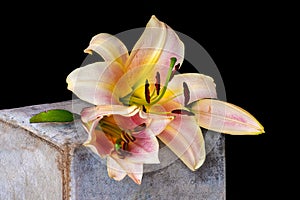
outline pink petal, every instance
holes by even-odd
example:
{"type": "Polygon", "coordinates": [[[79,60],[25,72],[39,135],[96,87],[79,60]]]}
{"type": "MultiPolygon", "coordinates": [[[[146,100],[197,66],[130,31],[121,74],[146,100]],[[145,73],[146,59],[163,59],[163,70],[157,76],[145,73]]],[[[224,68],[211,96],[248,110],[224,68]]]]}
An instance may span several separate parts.
{"type": "Polygon", "coordinates": [[[98,155],[103,158],[111,154],[111,153],[114,149],[114,146],[111,140],[108,139],[105,133],[95,127],[98,125],[99,120],[95,120],[92,124],[92,127],[90,127],[86,124],[84,124],[85,127],[88,132],[89,130],[88,135],[89,135],[87,141],[83,144],[88,147],[92,150],[92,151],[98,155]]]}
{"type": "Polygon", "coordinates": [[[115,180],[119,181],[123,179],[127,174],[127,173],[113,158],[109,157],[107,157],[107,169],[109,177],[114,179],[115,180]]]}
{"type": "Polygon", "coordinates": [[[120,115],[129,117],[134,115],[139,112],[139,108],[138,107],[134,105],[129,107],[128,106],[118,105],[101,105],[97,106],[85,108],[84,108],[81,113],[81,118],[84,123],[87,123],[94,120],[103,118],[103,116],[116,115],[120,115]]]}
{"type": "MultiPolygon", "coordinates": [[[[127,175],[137,184],[141,184],[143,173],[143,164],[141,163],[134,163],[130,162],[125,159],[122,159],[118,158],[118,155],[114,154],[113,153],[112,157],[116,162],[116,163],[120,165],[121,168],[125,171],[126,171],[127,175]]],[[[116,169],[118,169],[117,167],[116,169]]]]}
{"type": "Polygon", "coordinates": [[[155,105],[154,105],[151,107],[149,112],[159,113],[159,112],[163,113],[164,112],[171,112],[172,110],[181,109],[186,109],[184,105],[185,104],[179,103],[180,102],[174,100],[174,96],[177,94],[169,93],[171,92],[167,90],[167,91],[161,101],[160,101],[155,105]]]}
{"type": "Polygon", "coordinates": [[[158,155],[159,145],[157,140],[155,136],[161,133],[165,128],[174,118],[173,116],[159,115],[152,114],[141,112],[131,117],[126,117],[118,115],[113,116],[115,121],[118,126],[122,127],[123,130],[133,130],[142,124],[145,124],[145,128],[143,130],[136,132],[132,131],[131,133],[135,140],[134,142],[130,142],[128,150],[130,152],[130,156],[126,157],[130,162],[141,163],[159,163],[158,155]]]}
{"type": "Polygon", "coordinates": [[[150,64],[150,63],[155,64],[163,65],[169,67],[170,57],[176,57],[178,62],[182,63],[184,56],[184,45],[179,38],[175,32],[169,26],[164,23],[160,21],[153,15],[147,24],[145,29],[142,35],[135,45],[131,53],[127,64],[129,68],[139,67],[140,66],[150,64]]]}
{"type": "Polygon", "coordinates": [[[122,115],[114,115],[113,117],[117,125],[123,128],[124,129],[131,130],[144,123],[147,124],[147,129],[149,133],[150,134],[155,135],[155,136],[161,133],[165,128],[174,118],[173,116],[164,115],[156,114],[146,113],[140,110],[139,112],[134,115],[130,117],[122,115]]]}
{"type": "Polygon", "coordinates": [[[130,156],[127,156],[125,159],[131,162],[136,163],[141,163],[152,164],[159,163],[158,153],[159,149],[159,144],[154,134],[153,136],[151,131],[150,134],[147,129],[139,133],[134,134],[132,134],[135,138],[136,139],[134,142],[130,142],[129,144],[128,151],[130,152],[130,156]]]}
{"type": "Polygon", "coordinates": [[[152,114],[141,112],[132,117],[128,117],[116,116],[114,118],[117,123],[122,123],[121,127],[128,127],[128,130],[131,130],[143,123],[147,124],[146,125],[145,129],[140,132],[131,132],[132,136],[134,136],[136,140],[133,142],[129,143],[129,147],[128,151],[130,152],[130,156],[126,157],[130,162],[141,163],[146,163],[150,164],[159,163],[158,153],[159,145],[155,135],[159,135],[174,118],[173,116],[159,115],[152,114]]]}
{"type": "Polygon", "coordinates": [[[174,116],[163,115],[159,115],[155,114],[144,113],[144,115],[148,117],[148,119],[151,119],[151,121],[147,128],[147,130],[149,133],[149,134],[157,136],[158,135],[163,131],[164,131],[167,126],[174,120],[174,116]]]}
{"type": "Polygon", "coordinates": [[[188,167],[193,171],[199,168],[203,163],[205,159],[205,150],[204,139],[201,130],[192,116],[176,115],[176,117],[158,137],[158,138],[170,148],[185,164],[188,167]]]}
{"type": "Polygon", "coordinates": [[[84,51],[86,53],[90,53],[91,55],[93,50],[94,51],[101,55],[105,61],[110,62],[114,61],[118,62],[123,66],[126,62],[129,56],[128,51],[125,45],[117,38],[109,34],[105,33],[102,33],[97,35],[92,38],[89,45],[84,51]]]}
{"type": "Polygon", "coordinates": [[[253,135],[264,133],[264,128],[251,114],[239,107],[229,103],[217,100],[204,99],[196,102],[191,105],[191,110],[196,114],[196,118],[199,126],[218,132],[236,135],[253,135]]]}
{"type": "Polygon", "coordinates": [[[119,115],[114,115],[113,117],[116,124],[123,129],[131,130],[140,125],[144,123],[148,124],[150,121],[150,119],[146,118],[142,118],[139,113],[138,111],[135,115],[128,117],[129,116],[119,115]]]}
{"type": "Polygon", "coordinates": [[[183,74],[175,75],[168,85],[168,90],[173,93],[176,98],[172,99],[184,105],[185,104],[185,100],[188,100],[187,104],[188,103],[204,98],[217,98],[216,87],[214,80],[210,77],[202,74],[192,73],[185,73],[187,74],[183,74]],[[184,88],[184,84],[186,85],[187,89],[185,92],[184,88]]]}
{"type": "MultiPolygon", "coordinates": [[[[116,93],[114,93],[114,87],[120,78],[123,74],[122,67],[121,65],[115,62],[110,64],[106,62],[95,62],[97,63],[90,64],[86,66],[78,68],[71,72],[68,76],[66,80],[68,84],[68,89],[70,90],[81,99],[95,105],[115,104],[119,101],[116,93]]],[[[121,91],[122,90],[131,92],[131,88],[124,88],[127,86],[119,86],[121,91]]]]}
{"type": "Polygon", "coordinates": [[[184,45],[177,35],[175,31],[171,29],[168,25],[160,21],[153,15],[147,24],[147,25],[143,33],[140,38],[135,45],[126,64],[126,69],[129,74],[126,79],[129,81],[129,85],[134,85],[135,82],[140,81],[144,84],[145,80],[148,79],[150,83],[155,83],[155,76],[158,71],[160,73],[162,85],[165,83],[166,75],[170,65],[170,58],[175,57],[177,58],[177,63],[182,63],[184,58],[184,45]],[[134,76],[134,79],[131,78],[134,76]]]}

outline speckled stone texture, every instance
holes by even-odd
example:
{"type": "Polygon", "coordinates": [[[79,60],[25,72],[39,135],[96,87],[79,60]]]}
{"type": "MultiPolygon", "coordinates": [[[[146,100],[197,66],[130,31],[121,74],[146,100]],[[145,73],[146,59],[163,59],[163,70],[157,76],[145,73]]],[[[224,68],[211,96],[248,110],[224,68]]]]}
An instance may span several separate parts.
{"type": "Polygon", "coordinates": [[[207,153],[206,161],[199,170],[192,172],[165,147],[161,144],[160,156],[161,164],[157,165],[144,165],[145,171],[141,185],[137,185],[128,177],[119,182],[113,180],[108,177],[105,162],[81,144],[86,140],[87,135],[81,126],[80,120],[70,123],[29,123],[29,118],[35,114],[49,109],[60,108],[79,113],[81,108],[88,105],[76,100],[62,102],[30,106],[0,111],[0,199],[49,199],[53,200],[64,199],[82,200],[111,199],[197,199],[217,200],[225,199],[225,165],[224,136],[217,133],[207,132],[205,136],[207,153]]]}

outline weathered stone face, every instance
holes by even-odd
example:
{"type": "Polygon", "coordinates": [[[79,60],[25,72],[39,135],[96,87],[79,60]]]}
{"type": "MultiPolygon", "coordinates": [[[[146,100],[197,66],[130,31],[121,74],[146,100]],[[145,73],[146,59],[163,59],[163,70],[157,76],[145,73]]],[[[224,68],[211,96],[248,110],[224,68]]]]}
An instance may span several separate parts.
{"type": "MultiPolygon", "coordinates": [[[[192,172],[178,159],[167,165],[162,163],[163,167],[144,165],[145,171],[141,185],[137,185],[128,177],[119,182],[113,180],[108,177],[105,162],[81,144],[86,140],[87,135],[78,121],[70,123],[43,123],[29,124],[29,118],[35,114],[48,109],[60,108],[72,111],[74,104],[81,103],[74,100],[50,104],[45,104],[5,110],[0,110],[0,199],[82,199],[86,200],[93,199],[225,199],[225,167],[224,136],[216,137],[216,145],[209,152],[203,165],[199,170],[192,172]]],[[[171,151],[167,151],[165,147],[163,153],[159,155],[161,159],[174,156],[171,151]]]]}

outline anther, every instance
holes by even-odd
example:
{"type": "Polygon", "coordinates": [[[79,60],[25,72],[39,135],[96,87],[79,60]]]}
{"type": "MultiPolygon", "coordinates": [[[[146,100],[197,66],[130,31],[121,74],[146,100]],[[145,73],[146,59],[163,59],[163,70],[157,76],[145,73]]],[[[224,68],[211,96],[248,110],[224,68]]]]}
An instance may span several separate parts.
{"type": "Polygon", "coordinates": [[[147,103],[150,103],[150,93],[149,86],[150,86],[148,81],[146,78],[145,87],[145,98],[147,103]]]}
{"type": "Polygon", "coordinates": [[[184,100],[184,105],[186,106],[188,103],[190,99],[190,92],[187,84],[185,83],[187,82],[183,82],[183,86],[184,100]]]}
{"type": "Polygon", "coordinates": [[[122,139],[125,143],[129,143],[129,140],[126,136],[126,134],[123,130],[121,134],[122,135],[120,135],[122,139]]]}
{"type": "Polygon", "coordinates": [[[195,114],[194,113],[187,110],[179,109],[175,109],[177,110],[172,110],[171,113],[178,114],[186,115],[190,116],[194,116],[195,114]]]}
{"type": "Polygon", "coordinates": [[[155,86],[157,95],[159,95],[160,89],[160,74],[158,71],[156,74],[156,81],[155,86]]]}
{"type": "Polygon", "coordinates": [[[171,75],[170,80],[171,81],[176,73],[179,71],[180,67],[180,63],[179,63],[174,66],[174,70],[173,70],[171,75]]]}
{"type": "Polygon", "coordinates": [[[132,142],[133,142],[137,139],[133,136],[132,136],[130,131],[125,131],[127,132],[123,131],[122,130],[121,136],[122,140],[127,143],[132,142]]]}

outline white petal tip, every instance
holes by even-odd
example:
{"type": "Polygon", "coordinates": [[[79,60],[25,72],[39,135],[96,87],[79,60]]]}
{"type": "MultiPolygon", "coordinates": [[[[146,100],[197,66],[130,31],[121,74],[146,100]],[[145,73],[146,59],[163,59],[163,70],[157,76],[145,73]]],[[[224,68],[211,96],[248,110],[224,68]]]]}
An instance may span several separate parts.
{"type": "Polygon", "coordinates": [[[87,53],[91,55],[93,54],[92,50],[91,50],[87,48],[87,49],[84,50],[84,53],[87,53]]]}
{"type": "Polygon", "coordinates": [[[141,182],[143,182],[139,179],[134,179],[134,182],[139,185],[141,185],[141,182]]]}

